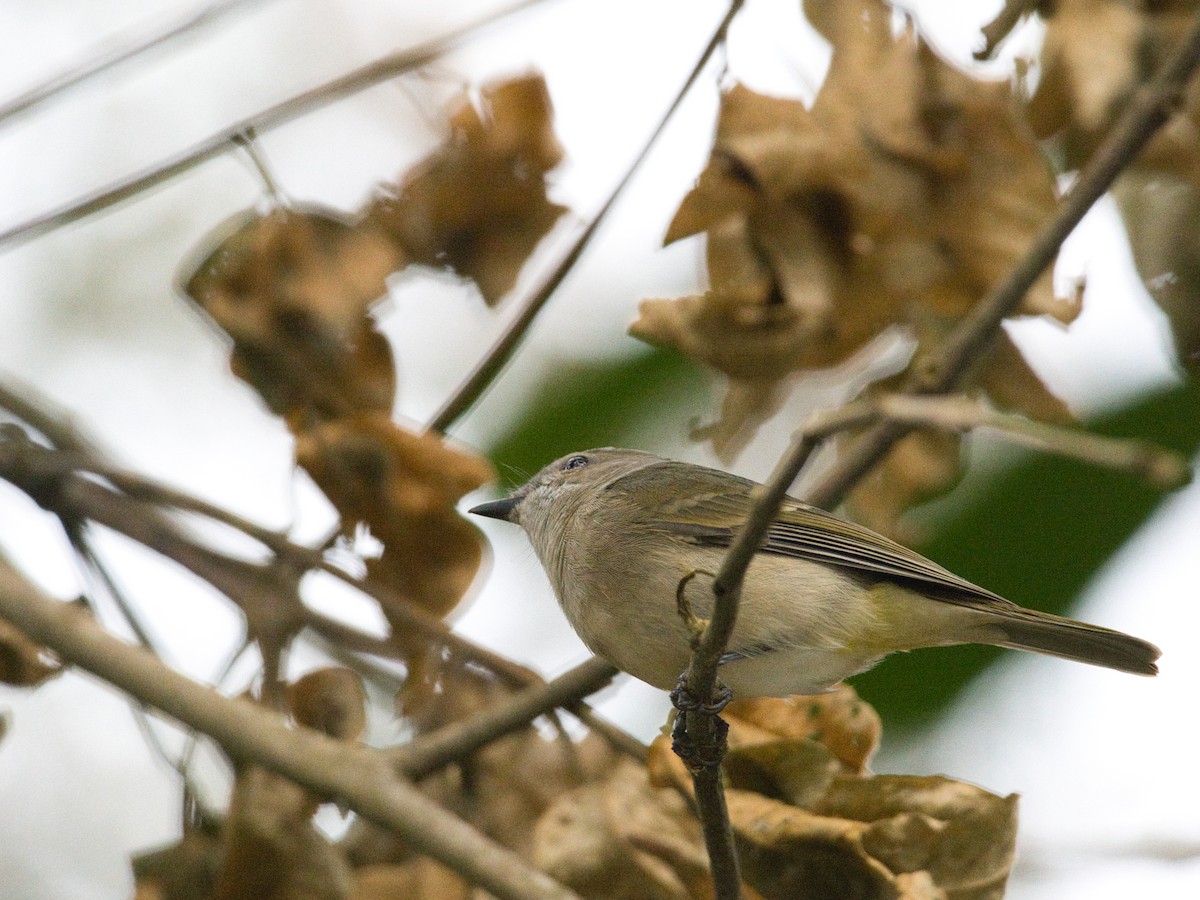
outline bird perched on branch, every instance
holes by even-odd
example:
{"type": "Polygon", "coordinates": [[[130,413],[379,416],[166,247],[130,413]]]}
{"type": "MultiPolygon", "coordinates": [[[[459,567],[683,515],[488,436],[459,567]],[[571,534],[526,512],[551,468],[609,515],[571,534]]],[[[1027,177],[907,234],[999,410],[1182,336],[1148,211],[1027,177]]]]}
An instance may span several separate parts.
{"type": "MultiPolygon", "coordinates": [[[[847,677],[868,669],[892,652],[955,644],[978,643],[1034,651],[1142,675],[1154,675],[1160,651],[1150,643],[1116,631],[1022,607],[965,580],[920,555],[872,531],[789,497],[785,500],[746,572],[734,630],[719,675],[738,697],[822,693],[847,677]]],[[[526,531],[571,625],[591,650],[629,674],[660,688],[671,689],[690,661],[692,634],[678,607],[707,619],[714,605],[710,585],[737,530],[749,516],[757,483],[711,468],[664,459],[642,451],[607,448],[569,454],[549,465],[509,497],[475,506],[470,512],[515,523],[526,531]]]]}

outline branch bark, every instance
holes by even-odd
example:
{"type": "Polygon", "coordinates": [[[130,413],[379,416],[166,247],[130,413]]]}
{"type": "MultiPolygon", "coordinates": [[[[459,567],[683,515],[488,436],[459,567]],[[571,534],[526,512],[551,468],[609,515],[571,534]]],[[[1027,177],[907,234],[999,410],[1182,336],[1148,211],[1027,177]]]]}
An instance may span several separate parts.
{"type": "Polygon", "coordinates": [[[250,6],[262,0],[215,0],[206,6],[189,14],[183,19],[157,30],[149,35],[130,40],[122,46],[103,48],[91,58],[65,69],[46,79],[0,106],[0,122],[16,115],[21,114],[96,75],[189,33],[212,23],[243,6],[250,6]]]}
{"type": "Polygon", "coordinates": [[[492,24],[545,0],[518,0],[442,36],[413,48],[388,55],[329,82],[301,93],[235,123],[183,151],[123,180],[114,183],[0,232],[0,247],[21,243],[102,211],[166,182],[235,147],[243,135],[269,130],[380,83],[429,64],[463,41],[492,24]]]}
{"type": "Polygon", "coordinates": [[[594,657],[547,684],[530,686],[489,711],[447,726],[394,750],[391,756],[398,771],[413,780],[418,780],[443,766],[466,757],[495,740],[524,726],[539,716],[596,692],[611,682],[617,671],[612,665],[601,659],[594,657]]]}
{"type": "Polygon", "coordinates": [[[83,612],[44,596],[5,561],[0,560],[0,614],[36,641],[52,649],[65,662],[75,664],[186,725],[212,737],[235,762],[254,762],[290,779],[321,796],[336,798],[369,820],[396,832],[407,842],[495,894],[509,900],[569,900],[578,896],[441,808],[404,779],[399,778],[385,756],[362,746],[333,740],[308,729],[289,729],[277,716],[245,700],[227,698],[163,665],[150,653],[117,640],[83,612]]]}

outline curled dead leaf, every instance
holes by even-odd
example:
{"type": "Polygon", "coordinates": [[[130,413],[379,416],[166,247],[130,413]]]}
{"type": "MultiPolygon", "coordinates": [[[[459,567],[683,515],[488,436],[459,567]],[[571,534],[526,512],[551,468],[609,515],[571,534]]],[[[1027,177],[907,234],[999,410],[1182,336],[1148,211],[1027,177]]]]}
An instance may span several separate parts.
{"type": "Polygon", "coordinates": [[[390,347],[367,315],[368,307],[386,294],[385,277],[403,264],[403,257],[384,235],[333,211],[317,208],[277,209],[265,215],[243,215],[218,229],[216,247],[181,275],[182,290],[233,339],[232,371],[253,386],[276,414],[334,416],[365,409],[390,410],[396,385],[390,347]]]}
{"type": "Polygon", "coordinates": [[[239,771],[230,808],[221,833],[221,859],[212,900],[239,900],[246,897],[304,897],[310,900],[343,900],[350,892],[351,874],[343,855],[317,831],[310,821],[318,803],[302,788],[279,776],[257,767],[249,766],[239,771]]]}
{"type": "Polygon", "coordinates": [[[727,792],[727,804],[737,843],[743,878],[765,898],[794,898],[800,900],[835,897],[882,898],[893,899],[897,894],[893,876],[884,865],[867,854],[861,845],[861,837],[866,828],[861,822],[818,815],[751,792],[732,790],[727,792]]]}
{"type": "Polygon", "coordinates": [[[366,726],[366,697],[361,678],[356,672],[344,667],[329,667],[310,672],[288,685],[286,697],[289,710],[296,722],[336,738],[353,741],[361,736],[366,726]]]}
{"type": "Polygon", "coordinates": [[[651,788],[643,768],[627,761],[620,763],[605,782],[581,787],[561,795],[546,811],[535,827],[532,854],[534,864],[584,897],[611,900],[684,900],[701,895],[691,889],[698,879],[707,880],[707,861],[698,825],[686,802],[675,791],[651,788]]]}
{"type": "Polygon", "coordinates": [[[527,257],[566,209],[548,201],[545,174],[562,160],[562,149],[552,130],[553,111],[543,76],[533,74],[486,84],[478,91],[478,102],[463,96],[450,118],[450,132],[443,144],[370,205],[367,217],[415,262],[452,271],[475,282],[488,305],[496,303],[511,289],[527,257]]]}
{"type": "Polygon", "coordinates": [[[364,521],[384,547],[381,558],[368,562],[368,572],[408,600],[439,616],[453,609],[472,582],[484,556],[481,533],[454,510],[459,498],[490,480],[494,472],[485,460],[453,448],[433,434],[420,435],[403,430],[383,414],[364,414],[312,425],[296,434],[296,458],[338,510],[347,528],[364,521]]]}
{"type": "MultiPolygon", "coordinates": [[[[897,442],[882,462],[860,480],[847,499],[847,510],[853,519],[905,543],[919,543],[922,535],[907,526],[902,517],[909,509],[951,490],[962,478],[965,462],[961,433],[921,426],[897,442]]],[[[1068,425],[1075,420],[1065,403],[1051,392],[1034,371],[1007,333],[1002,330],[965,380],[966,393],[987,398],[999,410],[1022,414],[1037,421],[1068,425]]],[[[927,318],[917,331],[919,343],[911,368],[919,369],[936,356],[950,322],[927,318]]],[[[872,383],[863,396],[871,396],[903,388],[903,374],[872,383]]],[[[839,447],[853,441],[861,431],[854,431],[839,439],[839,447]]]]}
{"type": "MultiPolygon", "coordinates": [[[[810,697],[735,699],[726,709],[730,748],[724,762],[727,801],[745,881],[764,897],[794,898],[844,896],[955,900],[990,900],[1001,896],[1013,860],[1016,824],[1016,797],[999,797],[974,786],[939,777],[864,776],[866,763],[880,736],[880,718],[846,685],[829,694],[810,697]]],[[[663,735],[653,743],[646,763],[650,786],[673,786],[681,795],[691,797],[693,781],[663,735]]]]}
{"type": "MultiPolygon", "coordinates": [[[[725,374],[732,382],[718,422],[694,434],[712,441],[719,455],[728,460],[761,421],[778,409],[790,373],[838,364],[893,325],[916,327],[928,316],[958,319],[1018,260],[1056,206],[1055,181],[1006,84],[983,82],[951,67],[908,28],[896,33],[892,8],[879,0],[809,1],[804,8],[835,46],[830,71],[811,108],[736,86],[723,95],[712,154],[694,189],[684,198],[667,234],[667,241],[706,232],[709,290],[698,296],[643,302],[630,331],[637,338],[675,349],[725,374]]],[[[1054,300],[1047,277],[1031,292],[1021,314],[1049,314],[1067,322],[1079,312],[1077,303],[1054,300]]]]}
{"type": "Polygon", "coordinates": [[[731,749],[726,756],[723,765],[726,781],[730,788],[749,791],[803,808],[816,803],[827,791],[834,777],[841,769],[839,762],[826,747],[811,740],[774,740],[768,742],[731,749]]]}
{"type": "Polygon", "coordinates": [[[735,699],[727,708],[728,717],[753,725],[778,738],[816,741],[828,748],[849,773],[861,774],[878,745],[882,728],[878,713],[848,685],[842,684],[826,694],[783,698],[759,698],[735,699]]]}
{"type": "Polygon", "coordinates": [[[880,775],[869,778],[837,777],[823,800],[813,809],[817,812],[871,823],[861,836],[866,851],[896,872],[927,871],[950,899],[990,900],[1001,897],[1015,856],[1017,795],[1001,797],[973,785],[938,776],[880,775]]]}

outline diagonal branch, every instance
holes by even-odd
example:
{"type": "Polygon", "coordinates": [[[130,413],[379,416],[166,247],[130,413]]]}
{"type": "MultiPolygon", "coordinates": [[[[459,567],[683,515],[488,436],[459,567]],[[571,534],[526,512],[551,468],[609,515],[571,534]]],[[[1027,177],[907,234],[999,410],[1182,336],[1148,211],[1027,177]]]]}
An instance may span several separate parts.
{"type": "Polygon", "coordinates": [[[0,232],[0,247],[24,242],[99,212],[166,182],[233,148],[244,134],[269,130],[380,83],[433,62],[452,48],[488,26],[545,0],[517,0],[445,35],[407,50],[391,54],[324,84],[306,91],[232,124],[191,147],[140,172],[0,232]]]}
{"type": "MultiPolygon", "coordinates": [[[[1171,114],[1200,58],[1200,15],[1184,40],[1156,77],[1138,92],[1115,127],[1061,204],[1059,210],[1009,276],[962,321],[946,343],[940,365],[910,386],[911,393],[944,393],[954,388],[989,346],[1003,318],[1012,313],[1090,206],[1101,196],[1171,114]]],[[[827,415],[819,427],[799,430],[766,484],[753,499],[750,515],[736,534],[713,585],[714,610],[686,674],[686,689],[692,708],[682,713],[688,738],[695,747],[715,750],[693,776],[719,897],[738,897],[736,882],[731,892],[726,885],[737,876],[731,831],[725,806],[720,771],[723,740],[717,719],[694,708],[719,702],[715,691],[717,666],[732,633],[745,572],[792,483],[818,444],[835,431],[863,423],[863,411],[852,406],[846,412],[827,415]]],[[[872,428],[822,481],[810,499],[820,507],[835,504],[911,427],[888,419],[872,428]]]]}
{"type": "Polygon", "coordinates": [[[444,432],[474,404],[491,385],[501,370],[513,355],[531,324],[571,271],[661,135],[715,52],[723,43],[730,23],[745,0],[734,0],[681,87],[641,149],[602,206],[555,267],[527,299],[499,338],[467,378],[455,391],[429,423],[429,431],[444,432]]]}
{"type": "MultiPolygon", "coordinates": [[[[606,686],[618,672],[612,665],[597,657],[593,657],[548,684],[530,686],[490,709],[465,720],[448,725],[395,750],[391,756],[398,771],[413,780],[419,780],[444,765],[466,757],[495,740],[523,727],[539,716],[559,707],[568,707],[574,701],[592,694],[606,686]]],[[[640,759],[646,758],[643,747],[640,759]]]]}
{"type": "Polygon", "coordinates": [[[404,779],[398,777],[384,755],[361,746],[331,739],[308,729],[289,729],[278,717],[246,700],[227,698],[167,667],[144,649],[129,646],[108,633],[83,612],[48,598],[0,559],[0,615],[68,662],[75,664],[192,728],[211,736],[236,761],[255,762],[322,796],[338,798],[365,818],[395,832],[414,847],[464,875],[498,897],[514,900],[568,900],[576,895],[439,806],[404,779]]]}
{"type": "MultiPolygon", "coordinates": [[[[100,453],[59,411],[51,411],[45,398],[28,399],[23,386],[19,389],[0,379],[0,408],[6,408],[68,451],[56,453],[26,440],[22,433],[0,441],[0,475],[28,492],[66,522],[91,519],[144,544],[208,582],[243,608],[262,600],[265,586],[273,583],[281,593],[268,599],[273,606],[286,597],[289,627],[305,627],[349,652],[406,660],[408,651],[393,638],[379,638],[323,615],[297,601],[293,581],[283,570],[322,570],[389,608],[392,616],[415,633],[450,650],[457,657],[486,669],[511,687],[535,690],[549,688],[536,672],[458,634],[442,620],[383,585],[361,581],[329,562],[320,551],[291,542],[284,534],[260,526],[199,498],[100,462],[100,453]],[[168,507],[195,513],[226,525],[260,542],[286,566],[253,564],[221,554],[197,543],[163,512],[168,507]],[[77,470],[98,475],[121,491],[78,475],[77,470]]],[[[621,752],[644,759],[644,746],[597,714],[579,695],[565,702],[564,707],[621,752]]]]}
{"type": "MultiPolygon", "coordinates": [[[[1096,200],[1100,198],[1174,112],[1195,69],[1200,62],[1200,16],[1196,17],[1189,31],[1155,77],[1140,88],[1059,205],[1058,210],[1008,276],[983,298],[953,331],[945,345],[939,365],[915,379],[908,389],[912,393],[944,393],[954,389],[992,342],[1002,320],[1016,310],[1035,281],[1052,262],[1058,250],[1096,200]]],[[[809,502],[826,509],[839,503],[852,487],[884,457],[890,448],[913,428],[890,420],[876,426],[855,442],[808,495],[809,502]]]]}
{"type": "Polygon", "coordinates": [[[215,0],[182,19],[136,40],[126,40],[120,46],[99,52],[90,59],[57,73],[6,102],[0,105],[0,122],[27,111],[90,78],[153,49],[161,48],[164,44],[210,24],[240,7],[253,5],[263,0],[215,0]]]}

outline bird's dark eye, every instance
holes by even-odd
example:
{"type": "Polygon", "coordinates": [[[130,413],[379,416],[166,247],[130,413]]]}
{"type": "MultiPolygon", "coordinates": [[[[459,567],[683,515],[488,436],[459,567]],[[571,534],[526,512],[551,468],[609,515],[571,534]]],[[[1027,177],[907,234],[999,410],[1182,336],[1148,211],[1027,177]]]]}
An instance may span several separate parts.
{"type": "Polygon", "coordinates": [[[581,455],[575,455],[566,460],[562,466],[562,471],[567,471],[580,468],[586,466],[590,461],[588,457],[581,455]]]}

